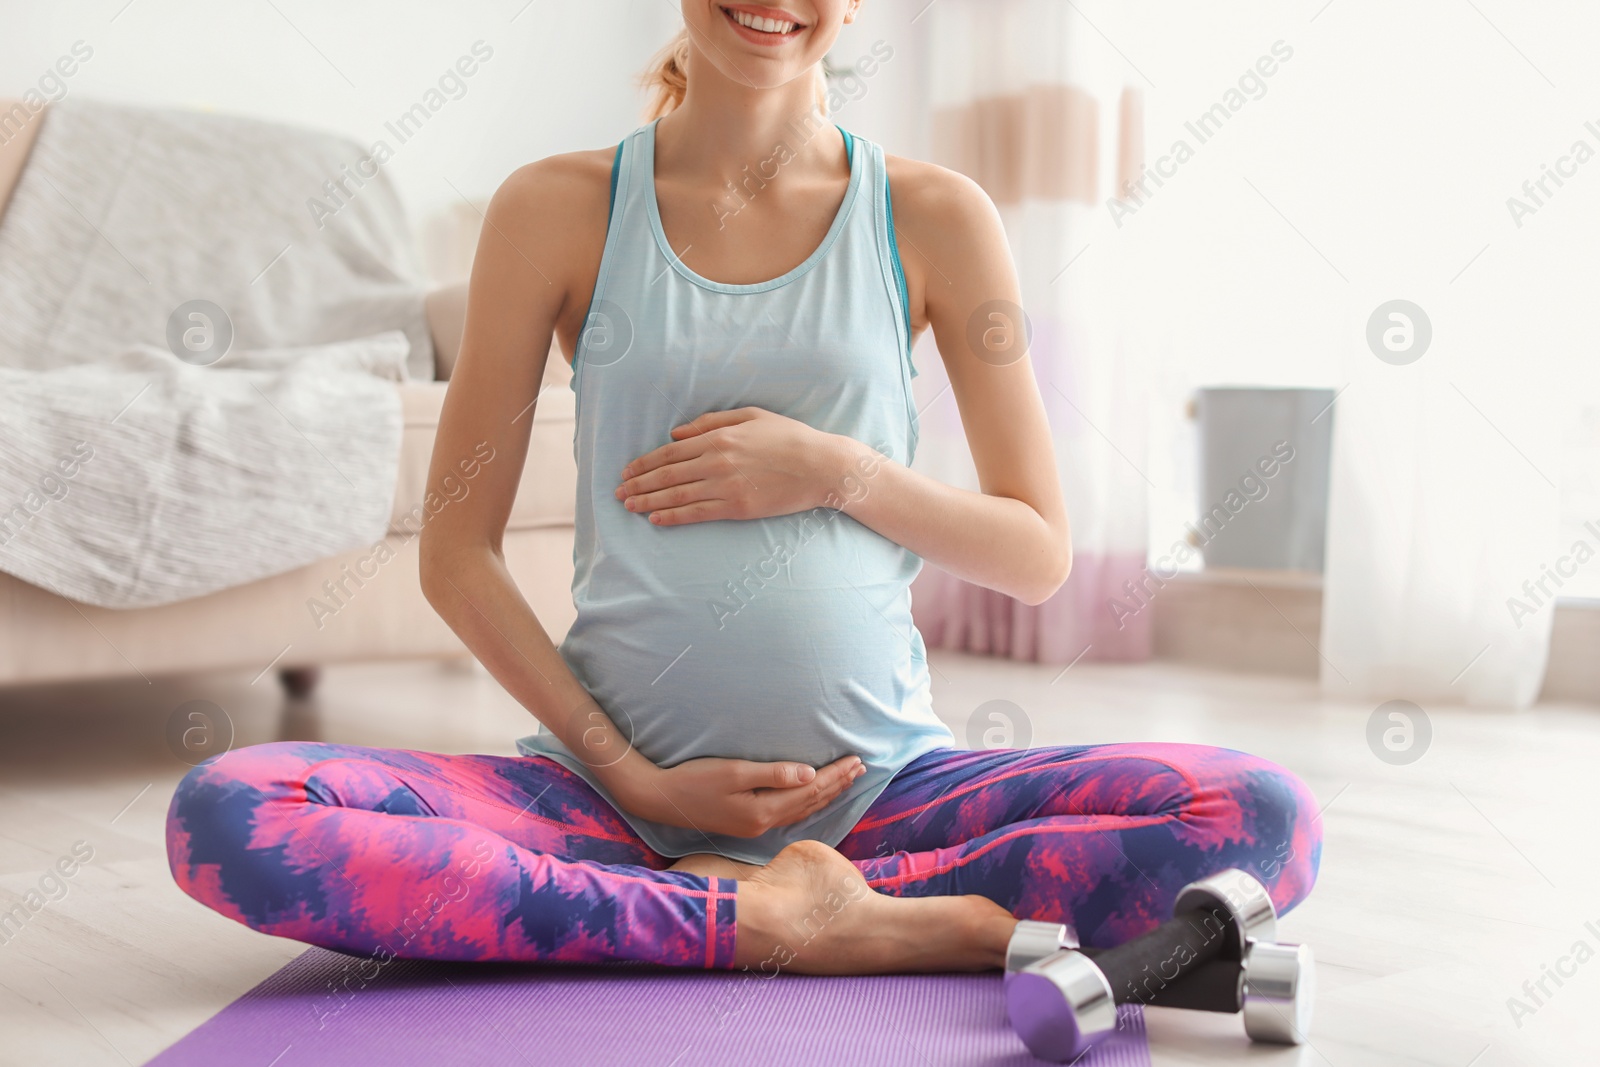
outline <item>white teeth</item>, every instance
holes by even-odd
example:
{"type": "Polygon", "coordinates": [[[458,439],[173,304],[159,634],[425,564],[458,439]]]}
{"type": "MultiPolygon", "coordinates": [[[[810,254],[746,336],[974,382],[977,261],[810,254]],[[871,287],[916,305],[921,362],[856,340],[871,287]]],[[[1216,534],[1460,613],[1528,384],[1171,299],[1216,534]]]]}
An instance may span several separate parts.
{"type": "Polygon", "coordinates": [[[731,10],[729,12],[740,25],[763,32],[777,34],[786,34],[792,32],[798,24],[793,22],[783,21],[754,16],[741,11],[731,10]]]}

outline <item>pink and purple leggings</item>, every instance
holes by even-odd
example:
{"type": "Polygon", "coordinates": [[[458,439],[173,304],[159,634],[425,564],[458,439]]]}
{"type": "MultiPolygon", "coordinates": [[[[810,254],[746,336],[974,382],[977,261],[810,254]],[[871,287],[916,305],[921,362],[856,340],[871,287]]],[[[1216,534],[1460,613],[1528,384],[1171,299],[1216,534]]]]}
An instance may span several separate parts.
{"type": "MultiPolygon", "coordinates": [[[[283,741],[241,749],[191,771],[172,798],[167,833],[170,867],[183,890],[212,909],[257,930],[351,953],[405,958],[585,962],[620,959],[696,968],[732,967],[737,916],[736,881],[672,871],[583,780],[547,758],[450,755],[283,741]]],[[[1115,945],[1165,920],[1181,886],[1227,867],[1244,868],[1266,883],[1281,914],[1306,897],[1317,874],[1321,843],[1316,801],[1302,781],[1275,764],[1237,751],[1195,745],[1145,743],[986,751],[940,750],[919,758],[897,775],[839,847],[879,892],[903,896],[981,894],[1023,918],[1071,922],[1089,946],[1115,945]]]]}

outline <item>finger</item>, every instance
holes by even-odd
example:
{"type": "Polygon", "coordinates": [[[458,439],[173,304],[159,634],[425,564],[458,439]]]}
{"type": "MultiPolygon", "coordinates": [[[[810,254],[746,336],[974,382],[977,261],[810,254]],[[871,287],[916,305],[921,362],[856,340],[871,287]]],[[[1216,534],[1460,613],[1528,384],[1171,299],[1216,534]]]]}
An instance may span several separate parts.
{"type": "Polygon", "coordinates": [[[713,483],[698,480],[686,484],[676,485],[654,492],[629,497],[624,500],[625,507],[630,511],[641,513],[650,513],[681,508],[698,502],[715,500],[713,483]]]}
{"type": "Polygon", "coordinates": [[[839,798],[865,770],[859,759],[853,756],[844,758],[819,770],[815,779],[803,787],[765,790],[758,794],[766,804],[765,815],[775,825],[787,825],[813,814],[839,798]]]}
{"type": "Polygon", "coordinates": [[[634,460],[623,469],[621,476],[624,480],[668,464],[685,461],[701,454],[705,446],[703,442],[687,441],[676,441],[660,447],[634,460]]]}
{"type": "Polygon", "coordinates": [[[817,778],[818,771],[805,763],[782,761],[768,763],[748,761],[743,761],[738,778],[741,789],[768,789],[785,790],[808,784],[817,778]]]}
{"type": "Polygon", "coordinates": [[[637,475],[622,482],[615,494],[619,500],[706,478],[710,472],[705,456],[698,456],[691,459],[658,467],[643,474],[637,475]]]}
{"type": "Polygon", "coordinates": [[[670,435],[676,440],[682,440],[703,434],[715,429],[734,425],[751,420],[756,417],[757,409],[747,407],[738,409],[705,413],[688,423],[673,428],[670,435]]]}
{"type": "Polygon", "coordinates": [[[831,802],[847,791],[857,778],[865,772],[865,767],[857,757],[847,757],[821,769],[813,785],[816,796],[811,810],[817,810],[831,802]]]}
{"type": "Polygon", "coordinates": [[[679,526],[703,522],[737,518],[734,506],[731,502],[721,499],[708,499],[650,512],[649,518],[652,523],[661,526],[679,526]]]}
{"type": "Polygon", "coordinates": [[[848,777],[830,788],[825,788],[820,778],[810,785],[789,790],[768,790],[757,794],[758,800],[768,805],[762,809],[764,818],[773,826],[791,825],[807,818],[824,809],[837,800],[846,792],[852,779],[848,777]]]}
{"type": "Polygon", "coordinates": [[[857,768],[864,769],[863,761],[857,755],[845,755],[818,769],[818,776],[831,775],[839,775],[852,776],[857,773],[857,768]]]}

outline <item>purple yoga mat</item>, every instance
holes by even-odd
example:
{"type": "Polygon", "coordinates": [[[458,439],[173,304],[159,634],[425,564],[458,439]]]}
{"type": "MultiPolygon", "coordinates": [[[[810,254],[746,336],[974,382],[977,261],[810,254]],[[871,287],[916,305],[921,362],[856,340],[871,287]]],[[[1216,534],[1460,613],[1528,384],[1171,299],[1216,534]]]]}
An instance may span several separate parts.
{"type": "MultiPolygon", "coordinates": [[[[404,1067],[539,1067],[570,1064],[624,1064],[628,1067],[808,1064],[927,1067],[1037,1064],[1006,1022],[999,974],[828,978],[782,975],[769,979],[738,972],[686,972],[631,966],[551,967],[370,960],[312,948],[153,1060],[152,1067],[210,1067],[222,1063],[283,1067],[320,1065],[404,1067]]],[[[1118,1034],[1077,1061],[1077,1067],[1150,1067],[1142,1013],[1125,1005],[1118,1034]]]]}

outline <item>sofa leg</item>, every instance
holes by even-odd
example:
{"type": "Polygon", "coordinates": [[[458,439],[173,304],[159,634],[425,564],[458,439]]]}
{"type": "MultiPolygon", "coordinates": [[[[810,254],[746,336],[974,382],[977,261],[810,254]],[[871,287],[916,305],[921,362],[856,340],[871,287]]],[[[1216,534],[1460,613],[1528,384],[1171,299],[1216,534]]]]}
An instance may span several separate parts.
{"type": "Polygon", "coordinates": [[[299,668],[286,668],[279,671],[279,678],[285,692],[290,699],[299,700],[309,697],[318,685],[321,675],[321,667],[301,667],[299,668]]]}

